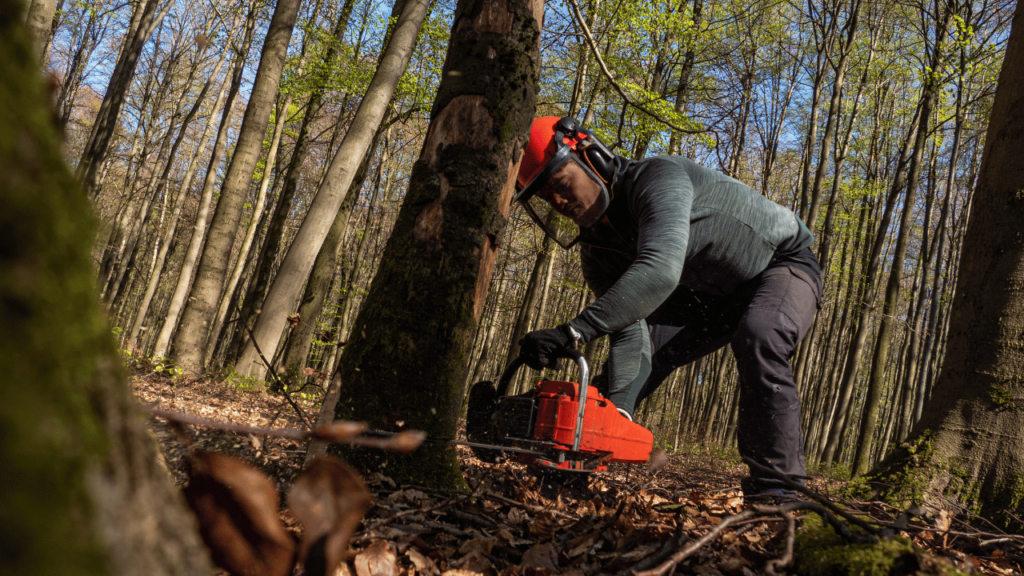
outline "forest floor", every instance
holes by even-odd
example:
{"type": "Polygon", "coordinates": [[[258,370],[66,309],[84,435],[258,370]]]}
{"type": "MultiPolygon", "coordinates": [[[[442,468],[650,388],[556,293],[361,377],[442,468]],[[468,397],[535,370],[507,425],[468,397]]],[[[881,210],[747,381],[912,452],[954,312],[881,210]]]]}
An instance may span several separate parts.
{"type": "MultiPolygon", "coordinates": [[[[472,494],[438,491],[416,486],[399,486],[380,473],[365,479],[373,497],[372,505],[352,536],[350,556],[337,573],[361,576],[411,574],[460,576],[474,574],[668,574],[675,573],[734,576],[815,572],[803,557],[800,537],[791,562],[784,558],[793,542],[787,517],[795,517],[797,525],[814,513],[806,508],[793,510],[774,505],[745,505],[738,484],[747,467],[724,451],[699,448],[667,455],[667,461],[656,472],[643,465],[616,465],[572,486],[556,486],[536,476],[533,469],[516,463],[488,464],[476,459],[468,449],[459,446],[459,459],[472,494]]],[[[1006,538],[994,529],[980,529],[964,517],[910,518],[880,503],[847,501],[841,497],[843,482],[815,476],[808,487],[858,519],[898,534],[914,544],[911,554],[887,570],[865,564],[860,573],[935,574],[937,563],[983,574],[1021,574],[1024,567],[1024,545],[1019,537],[1006,538]]],[[[295,408],[278,395],[237,388],[223,382],[166,377],[136,369],[130,383],[142,407],[232,425],[267,430],[305,430],[295,408]]],[[[295,439],[227,430],[208,425],[170,426],[166,420],[153,417],[150,424],[168,468],[179,485],[186,484],[190,451],[200,449],[225,453],[252,464],[276,482],[282,501],[302,467],[306,443],[295,439]]],[[[317,418],[317,396],[293,398],[309,420],[317,418]]],[[[298,537],[303,527],[284,505],[280,513],[286,528],[298,537]]]]}

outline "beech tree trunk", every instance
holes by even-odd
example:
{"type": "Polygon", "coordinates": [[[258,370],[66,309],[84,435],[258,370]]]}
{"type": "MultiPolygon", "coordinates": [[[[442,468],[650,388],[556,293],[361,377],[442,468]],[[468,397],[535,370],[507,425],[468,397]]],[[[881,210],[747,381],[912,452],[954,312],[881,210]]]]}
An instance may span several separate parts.
{"type": "Polygon", "coordinates": [[[426,0],[407,0],[382,58],[354,118],[313,202],[274,279],[252,331],[252,339],[246,345],[236,365],[238,373],[260,378],[265,374],[265,367],[259,357],[257,346],[269,357],[277,349],[289,316],[295,309],[315,260],[353,180],[355,174],[379,126],[399,80],[407,67],[429,4],[426,0]]]}
{"type": "MultiPolygon", "coordinates": [[[[513,196],[518,163],[534,115],[540,63],[539,42],[544,5],[538,0],[460,0],[455,12],[449,48],[422,153],[412,170],[409,188],[379,268],[341,358],[342,390],[335,416],[369,421],[371,427],[387,430],[420,429],[435,437],[454,437],[462,404],[464,375],[470,347],[485,303],[500,237],[513,196]]],[[[365,470],[383,470],[397,481],[449,487],[463,484],[454,450],[449,447],[422,447],[415,453],[400,457],[391,454],[351,451],[348,461],[365,470]]]]}
{"type": "Polygon", "coordinates": [[[287,56],[288,49],[301,0],[278,0],[264,42],[259,65],[232,159],[228,169],[202,254],[196,272],[196,277],[174,339],[173,356],[181,367],[192,374],[203,370],[207,346],[212,346],[210,333],[227,275],[231,252],[256,164],[262,151],[262,144],[287,56]]]}
{"type": "MultiPolygon", "coordinates": [[[[311,130],[320,110],[329,78],[321,78],[320,84],[313,91],[306,103],[304,116],[295,141],[280,193],[244,297],[238,322],[239,326],[227,347],[225,362],[234,364],[241,352],[241,348],[248,339],[248,331],[259,311],[270,284],[273,264],[282,248],[286,224],[298,186],[301,169],[308,155],[311,138],[311,130]]],[[[329,69],[337,65],[337,47],[342,43],[354,5],[354,0],[346,0],[334,27],[333,38],[324,57],[325,68],[329,69]]],[[[333,149],[333,140],[329,149],[333,149]]]]}
{"type": "Polygon", "coordinates": [[[31,50],[38,64],[45,64],[44,59],[47,44],[50,36],[52,24],[56,10],[57,0],[27,0],[26,26],[31,36],[31,50]]]}
{"type": "MultiPolygon", "coordinates": [[[[870,465],[872,441],[879,413],[887,362],[893,333],[893,320],[896,310],[904,262],[911,232],[911,219],[915,206],[916,193],[919,184],[931,113],[938,97],[940,87],[937,76],[929,75],[923,90],[919,124],[910,163],[906,194],[890,272],[885,292],[883,307],[876,338],[874,356],[854,460],[853,472],[859,475],[867,471],[870,465]]],[[[929,66],[929,70],[938,70],[942,66],[949,23],[953,16],[949,8],[944,8],[936,25],[936,42],[929,66]]]]}
{"type": "Polygon", "coordinates": [[[5,552],[0,555],[0,573],[27,576],[60,574],[69,576],[213,574],[213,568],[199,538],[195,520],[159,462],[143,418],[129,394],[109,330],[97,303],[90,253],[92,228],[90,204],[66,166],[30,45],[30,35],[17,16],[22,6],[15,0],[0,0],[0,88],[6,111],[0,115],[0,291],[0,401],[0,457],[7,471],[0,485],[0,536],[5,552]]]}
{"type": "Polygon", "coordinates": [[[1024,455],[1019,448],[1024,442],[1024,328],[1024,236],[1020,233],[1024,216],[1024,165],[1020,161],[1020,150],[1024,149],[1024,3],[1018,3],[991,113],[979,177],[964,241],[955,295],[953,299],[945,361],[930,402],[908,441],[867,476],[890,487],[884,491],[891,500],[903,501],[922,496],[942,508],[943,497],[967,504],[980,503],[980,515],[1002,522],[1009,530],[1024,533],[1024,455]]]}
{"type": "MultiPolygon", "coordinates": [[[[193,272],[205,239],[209,218],[209,209],[212,202],[213,190],[222,156],[226,146],[230,120],[238,94],[247,53],[252,41],[255,23],[256,1],[250,5],[242,47],[236,55],[218,132],[209,162],[194,226],[182,267],[179,273],[163,324],[153,351],[154,357],[166,357],[192,282],[193,272]]],[[[218,98],[218,106],[224,94],[223,87],[218,98]]]]}
{"type": "Polygon", "coordinates": [[[76,175],[89,195],[94,197],[99,191],[101,168],[104,164],[111,140],[113,136],[143,47],[156,27],[169,10],[171,3],[167,3],[158,15],[156,9],[159,0],[140,0],[133,15],[133,19],[92,129],[90,136],[76,169],[76,175]]]}

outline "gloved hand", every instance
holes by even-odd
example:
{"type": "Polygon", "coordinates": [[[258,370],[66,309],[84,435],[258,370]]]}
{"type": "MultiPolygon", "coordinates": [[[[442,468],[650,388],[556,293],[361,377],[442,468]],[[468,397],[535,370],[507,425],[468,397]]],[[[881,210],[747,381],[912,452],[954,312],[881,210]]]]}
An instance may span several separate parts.
{"type": "Polygon", "coordinates": [[[537,370],[544,368],[557,368],[560,364],[559,359],[566,351],[574,349],[576,341],[570,329],[568,324],[563,324],[555,328],[534,331],[528,333],[519,341],[520,349],[520,356],[524,358],[526,364],[530,367],[537,370]]]}

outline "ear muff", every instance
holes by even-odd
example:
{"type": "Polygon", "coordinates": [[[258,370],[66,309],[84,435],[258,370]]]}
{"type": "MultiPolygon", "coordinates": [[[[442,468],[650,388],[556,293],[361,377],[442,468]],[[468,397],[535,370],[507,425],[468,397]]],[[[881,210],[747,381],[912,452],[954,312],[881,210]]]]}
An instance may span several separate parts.
{"type": "Polygon", "coordinates": [[[566,134],[576,136],[580,134],[584,136],[575,146],[577,157],[589,166],[593,172],[607,184],[613,179],[616,167],[614,160],[615,156],[596,136],[591,130],[581,127],[575,118],[569,117],[563,117],[557,123],[557,129],[566,134]]]}
{"type": "Polygon", "coordinates": [[[579,155],[590,167],[606,184],[610,183],[614,176],[616,166],[614,160],[614,155],[609,152],[605,147],[594,139],[591,143],[580,151],[579,155]]]}

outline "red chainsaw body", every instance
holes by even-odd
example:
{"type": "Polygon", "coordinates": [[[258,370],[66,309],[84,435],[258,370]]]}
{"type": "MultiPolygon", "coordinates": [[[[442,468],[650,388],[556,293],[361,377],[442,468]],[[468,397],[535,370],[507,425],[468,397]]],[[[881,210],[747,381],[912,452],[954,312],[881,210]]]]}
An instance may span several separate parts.
{"type": "MultiPolygon", "coordinates": [[[[609,462],[632,463],[642,463],[648,461],[653,445],[653,435],[651,431],[621,415],[613,404],[601,395],[595,387],[588,386],[580,434],[578,453],[602,457],[596,470],[605,469],[604,464],[609,462]]],[[[537,403],[536,419],[533,430],[533,440],[553,443],[555,449],[573,451],[579,417],[579,401],[580,385],[574,382],[556,381],[540,381],[533,392],[537,403]]],[[[532,463],[564,469],[580,469],[579,463],[571,460],[560,462],[536,461],[532,463]]]]}

